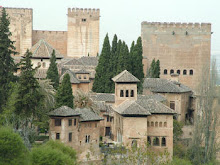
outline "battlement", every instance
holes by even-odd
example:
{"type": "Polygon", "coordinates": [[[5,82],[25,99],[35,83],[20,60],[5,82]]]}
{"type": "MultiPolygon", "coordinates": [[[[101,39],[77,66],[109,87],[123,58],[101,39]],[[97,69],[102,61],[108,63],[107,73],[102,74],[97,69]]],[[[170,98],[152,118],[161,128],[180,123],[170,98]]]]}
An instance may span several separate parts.
{"type": "Polygon", "coordinates": [[[149,27],[167,28],[173,27],[174,28],[179,28],[194,29],[211,29],[211,23],[182,23],[176,22],[178,23],[170,22],[149,22],[143,21],[141,25],[147,25],[149,27]]]}
{"type": "Polygon", "coordinates": [[[33,30],[33,33],[41,35],[39,34],[42,34],[47,35],[45,34],[54,35],[66,35],[67,31],[48,31],[42,30],[44,31],[40,30],[33,30]]]}
{"type": "Polygon", "coordinates": [[[88,16],[92,15],[93,16],[98,16],[99,18],[100,13],[100,9],[96,9],[86,8],[82,9],[84,8],[68,8],[68,15],[77,16],[82,16],[80,15],[84,16],[88,15],[88,16]]]}
{"type": "Polygon", "coordinates": [[[0,7],[0,11],[2,8],[5,8],[8,13],[10,12],[11,13],[15,13],[28,14],[32,14],[33,10],[32,8],[18,8],[4,7],[0,7]]]}

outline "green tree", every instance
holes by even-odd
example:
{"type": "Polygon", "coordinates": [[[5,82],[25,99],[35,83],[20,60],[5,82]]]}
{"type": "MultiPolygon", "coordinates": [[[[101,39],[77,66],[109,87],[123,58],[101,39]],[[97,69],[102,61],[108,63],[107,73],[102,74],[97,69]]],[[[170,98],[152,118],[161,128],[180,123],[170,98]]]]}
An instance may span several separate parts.
{"type": "Polygon", "coordinates": [[[133,74],[134,72],[134,68],[133,61],[135,61],[134,54],[134,50],[135,42],[133,41],[130,48],[129,58],[130,60],[129,59],[130,70],[128,70],[129,72],[133,74]]]}
{"type": "Polygon", "coordinates": [[[158,59],[156,62],[156,77],[159,78],[160,78],[160,61],[158,59]]]}
{"type": "Polygon", "coordinates": [[[47,79],[48,79],[52,80],[50,81],[53,82],[53,86],[56,90],[58,88],[59,84],[59,77],[56,61],[55,50],[53,50],[52,55],[52,57],[50,59],[50,65],[47,71],[47,79]]]}
{"type": "Polygon", "coordinates": [[[77,161],[76,154],[76,153],[73,149],[58,141],[49,141],[47,143],[37,147],[33,148],[32,152],[31,153],[31,161],[32,165],[71,165],[75,165],[77,161]]]}
{"type": "Polygon", "coordinates": [[[2,112],[3,106],[5,106],[6,103],[9,95],[10,86],[10,82],[14,80],[15,80],[15,76],[13,74],[16,70],[16,66],[12,57],[10,56],[16,54],[15,48],[13,45],[14,42],[10,40],[11,35],[12,35],[9,29],[10,22],[7,14],[5,8],[3,8],[2,11],[0,19],[0,113],[2,112]]]}
{"type": "Polygon", "coordinates": [[[21,61],[21,75],[19,79],[18,86],[19,84],[17,97],[15,105],[15,113],[20,116],[22,116],[25,120],[29,119],[33,120],[37,115],[39,109],[38,108],[39,102],[40,104],[43,99],[43,98],[42,94],[39,91],[39,84],[37,80],[34,76],[35,73],[37,68],[32,68],[31,58],[32,54],[30,53],[28,49],[27,51],[24,56],[24,57],[21,61]]]}
{"type": "Polygon", "coordinates": [[[72,92],[71,84],[70,79],[70,78],[69,74],[65,74],[61,84],[60,85],[58,89],[55,97],[56,101],[56,106],[54,107],[60,107],[64,105],[69,107],[74,108],[73,100],[74,98],[72,92]]]}
{"type": "Polygon", "coordinates": [[[160,78],[160,62],[158,59],[156,62],[154,58],[151,63],[151,65],[149,69],[149,71],[147,77],[152,78],[160,78]]]}
{"type": "Polygon", "coordinates": [[[20,164],[24,165],[27,164],[28,153],[22,140],[19,134],[13,132],[11,128],[5,127],[0,127],[0,164],[3,165],[16,165],[20,164]]]}
{"type": "Polygon", "coordinates": [[[98,64],[96,68],[96,73],[92,91],[99,93],[110,93],[111,91],[111,73],[109,73],[110,69],[110,65],[111,49],[110,45],[109,40],[108,34],[107,34],[104,40],[102,51],[100,55],[98,64]]]}

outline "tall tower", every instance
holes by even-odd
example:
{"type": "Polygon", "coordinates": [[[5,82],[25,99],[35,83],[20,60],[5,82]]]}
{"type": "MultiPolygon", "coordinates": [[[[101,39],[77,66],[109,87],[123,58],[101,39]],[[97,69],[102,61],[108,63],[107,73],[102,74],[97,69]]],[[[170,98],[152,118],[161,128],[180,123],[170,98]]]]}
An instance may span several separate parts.
{"type": "Polygon", "coordinates": [[[198,86],[204,65],[210,65],[211,41],[211,24],[207,23],[201,23],[203,24],[195,23],[160,23],[142,22],[142,30],[143,54],[145,61],[143,60],[144,65],[150,66],[151,63],[154,58],[160,60],[161,73],[160,77],[163,78],[170,79],[172,73],[179,73],[179,81],[195,90],[198,86]]]}
{"type": "Polygon", "coordinates": [[[69,7],[68,12],[68,22],[67,43],[67,56],[70,57],[76,57],[89,56],[96,56],[99,51],[99,26],[100,10],[98,9],[80,9],[76,8],[70,9],[69,7]]]}

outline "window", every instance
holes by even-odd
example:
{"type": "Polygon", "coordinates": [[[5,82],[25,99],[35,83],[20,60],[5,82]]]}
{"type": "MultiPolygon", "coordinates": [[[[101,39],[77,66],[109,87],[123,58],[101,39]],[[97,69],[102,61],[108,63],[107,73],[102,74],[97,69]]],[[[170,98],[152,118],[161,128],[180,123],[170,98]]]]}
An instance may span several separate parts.
{"type": "Polygon", "coordinates": [[[107,117],[107,122],[111,121],[110,120],[110,117],[108,115],[107,117]]]}
{"type": "Polygon", "coordinates": [[[60,138],[60,133],[56,133],[56,140],[59,140],[60,138]]]}
{"type": "Polygon", "coordinates": [[[39,68],[41,65],[41,63],[39,61],[37,65],[39,68]]]}
{"type": "Polygon", "coordinates": [[[159,140],[158,136],[157,138],[156,136],[153,141],[153,145],[155,146],[159,146],[160,145],[159,140]]]}
{"type": "Polygon", "coordinates": [[[70,119],[68,120],[69,126],[72,126],[72,119],[70,119]]]}
{"type": "Polygon", "coordinates": [[[72,133],[69,133],[69,142],[73,141],[72,140],[72,133]]]}
{"type": "Polygon", "coordinates": [[[74,126],[76,126],[76,119],[74,119],[74,126]]]}
{"type": "Polygon", "coordinates": [[[154,127],[154,122],[151,122],[151,126],[154,127]]]}
{"type": "Polygon", "coordinates": [[[43,68],[47,67],[46,66],[46,63],[44,61],[43,63],[43,68]]]}
{"type": "Polygon", "coordinates": [[[155,127],[158,127],[158,122],[155,122],[155,127]]]}
{"type": "Polygon", "coordinates": [[[164,75],[167,75],[167,69],[164,69],[164,75]]]}
{"type": "Polygon", "coordinates": [[[129,97],[129,92],[130,91],[126,90],[126,97],[129,97]]]}
{"type": "Polygon", "coordinates": [[[132,142],[131,146],[135,148],[137,147],[137,140],[132,140],[132,142]]]}
{"type": "Polygon", "coordinates": [[[147,140],[149,145],[151,145],[151,139],[148,135],[147,140]]]}
{"type": "Polygon", "coordinates": [[[84,18],[83,17],[82,22],[86,22],[86,19],[84,18]]]}
{"type": "Polygon", "coordinates": [[[174,70],[172,68],[170,71],[170,74],[173,74],[174,72],[174,70]]]}
{"type": "Polygon", "coordinates": [[[87,79],[85,75],[84,74],[84,79],[87,79]]]}
{"type": "Polygon", "coordinates": [[[78,78],[81,79],[81,75],[79,75],[78,78]]]}
{"type": "Polygon", "coordinates": [[[170,101],[170,108],[174,110],[175,110],[175,101],[170,101]]]}
{"type": "Polygon", "coordinates": [[[134,97],[134,90],[131,90],[130,97],[134,97]]]}
{"type": "Polygon", "coordinates": [[[85,143],[89,143],[90,141],[90,135],[86,135],[85,142],[85,143]]]}
{"type": "Polygon", "coordinates": [[[120,97],[124,97],[124,91],[122,90],[120,90],[120,97]]]}
{"type": "Polygon", "coordinates": [[[147,125],[147,127],[150,127],[150,124],[148,120],[147,125]]]}
{"type": "Polygon", "coordinates": [[[190,75],[193,75],[193,70],[190,70],[190,75]]]}
{"type": "Polygon", "coordinates": [[[55,119],[55,126],[61,126],[61,119],[55,119]]]}
{"type": "Polygon", "coordinates": [[[187,75],[187,70],[183,70],[183,75],[187,75]]]}
{"type": "Polygon", "coordinates": [[[167,122],[164,122],[164,127],[167,127],[167,122]]]}
{"type": "Polygon", "coordinates": [[[181,75],[180,74],[180,70],[177,70],[177,74],[181,75]]]}
{"type": "Polygon", "coordinates": [[[159,125],[159,127],[162,127],[162,122],[160,122],[159,125]]]}
{"type": "Polygon", "coordinates": [[[164,136],[162,139],[161,146],[166,146],[166,138],[164,136]]]}

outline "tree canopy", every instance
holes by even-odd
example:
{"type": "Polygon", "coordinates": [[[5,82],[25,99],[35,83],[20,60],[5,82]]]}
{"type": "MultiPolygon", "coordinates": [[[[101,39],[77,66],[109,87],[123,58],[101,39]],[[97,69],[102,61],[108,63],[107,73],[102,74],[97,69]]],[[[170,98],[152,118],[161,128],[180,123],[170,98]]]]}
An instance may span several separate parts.
{"type": "Polygon", "coordinates": [[[152,78],[160,78],[160,62],[158,59],[156,62],[154,58],[151,63],[150,67],[148,71],[147,77],[152,78]]]}

